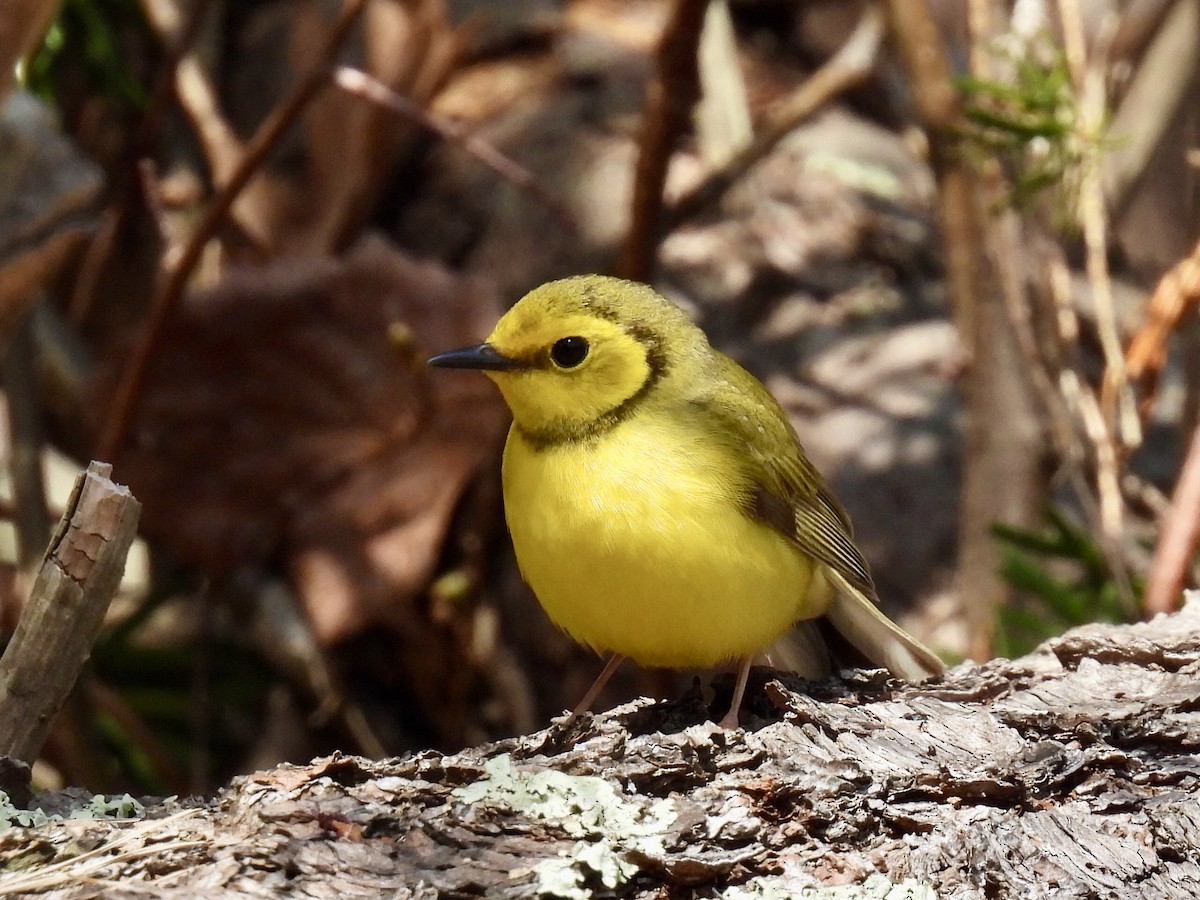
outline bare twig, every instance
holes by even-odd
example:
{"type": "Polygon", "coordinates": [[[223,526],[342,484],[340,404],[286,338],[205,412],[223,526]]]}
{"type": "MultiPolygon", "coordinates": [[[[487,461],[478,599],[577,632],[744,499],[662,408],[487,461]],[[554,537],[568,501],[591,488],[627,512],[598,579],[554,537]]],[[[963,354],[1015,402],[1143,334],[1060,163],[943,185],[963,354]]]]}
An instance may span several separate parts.
{"type": "Polygon", "coordinates": [[[1144,612],[1147,617],[1159,613],[1171,612],[1177,608],[1200,541],[1200,425],[1192,434],[1189,447],[1173,494],[1169,511],[1164,521],[1145,589],[1144,612]]]}
{"type": "Polygon", "coordinates": [[[358,704],[351,700],[341,684],[325,650],[320,644],[309,620],[301,613],[294,598],[281,589],[260,591],[256,597],[257,615],[253,623],[253,632],[268,658],[308,690],[318,705],[309,718],[315,725],[322,726],[332,720],[339,721],[351,737],[358,751],[377,759],[386,755],[386,748],[358,704]]]}
{"type": "Polygon", "coordinates": [[[216,91],[193,47],[204,11],[192,8],[185,12],[176,0],[140,0],[147,20],[171,55],[168,64],[175,96],[194,127],[211,170],[214,183],[219,186],[227,184],[246,150],[244,144],[222,114],[216,91]]]}
{"type": "Polygon", "coordinates": [[[1134,473],[1126,471],[1123,475],[1121,481],[1121,489],[1128,502],[1148,514],[1161,524],[1170,509],[1170,499],[1166,494],[1150,481],[1134,473]]]}
{"type": "Polygon", "coordinates": [[[66,320],[72,327],[81,328],[89,316],[94,298],[112,251],[124,222],[127,203],[117,208],[110,207],[102,212],[99,226],[83,252],[78,271],[67,306],[66,320]]]}
{"type": "Polygon", "coordinates": [[[170,227],[155,164],[151,159],[145,158],[137,162],[137,169],[146,206],[157,230],[164,250],[164,255],[170,258],[177,258],[181,251],[178,240],[170,227]]]}
{"type": "Polygon", "coordinates": [[[1200,39],[1200,0],[1184,0],[1164,5],[1148,16],[1124,15],[1120,28],[1124,30],[1130,18],[1136,18],[1142,27],[1152,29],[1153,39],[1141,56],[1132,80],[1107,130],[1117,139],[1106,148],[1100,163],[1106,199],[1110,208],[1121,210],[1146,169],[1166,130],[1178,120],[1181,104],[1191,102],[1194,97],[1195,66],[1180,62],[1195,60],[1200,39]]]}
{"type": "Polygon", "coordinates": [[[679,137],[687,130],[693,108],[700,95],[697,53],[708,0],[677,0],[658,47],[658,74],[648,89],[634,185],[630,224],[616,268],[618,275],[645,282],[650,277],[661,236],[660,226],[663,204],[663,191],[670,159],[679,137]]]}
{"type": "MultiPolygon", "coordinates": [[[[137,162],[152,155],[151,149],[174,98],[174,74],[179,61],[188,51],[203,22],[210,0],[195,0],[190,9],[186,25],[173,31],[171,40],[166,44],[166,58],[154,85],[150,101],[133,137],[123,151],[124,161],[116,167],[117,176],[110,194],[117,199],[103,212],[101,224],[85,251],[68,305],[67,321],[77,327],[83,324],[89,315],[97,287],[101,283],[114,248],[140,209],[141,197],[137,162]]],[[[153,22],[152,10],[146,8],[147,19],[153,22]]]]}
{"type": "MultiPolygon", "coordinates": [[[[246,144],[225,118],[216,88],[195,46],[206,19],[210,0],[192,0],[185,10],[179,0],[140,0],[147,21],[155,31],[169,54],[163,70],[169,74],[160,85],[154,116],[147,115],[145,133],[157,127],[167,100],[173,96],[191,124],[204,155],[215,189],[220,190],[229,184],[246,152],[246,144]]],[[[262,203],[256,199],[255,192],[264,186],[255,180],[242,190],[227,213],[245,239],[261,249],[270,247],[272,240],[270,223],[264,220],[262,203]]]]}
{"type": "Polygon", "coordinates": [[[79,476],[67,509],[50,544],[30,599],[0,663],[0,755],[31,761],[36,758],[55,714],[62,706],[90,652],[105,613],[121,579],[127,552],[136,533],[140,505],[127,489],[110,481],[111,466],[94,462],[79,476]]]}
{"type": "Polygon", "coordinates": [[[923,0],[888,0],[889,24],[893,33],[901,62],[907,72],[917,118],[929,136],[931,161],[938,181],[938,210],[949,293],[958,329],[963,335],[970,331],[973,314],[971,299],[980,280],[978,247],[980,231],[970,169],[963,158],[958,138],[961,131],[961,116],[958,97],[951,81],[951,68],[941,45],[941,36],[923,0]]]}
{"type": "MultiPolygon", "coordinates": [[[[1084,237],[1086,270],[1091,287],[1097,327],[1105,360],[1105,370],[1099,398],[1090,390],[1079,390],[1077,409],[1095,453],[1097,491],[1099,502],[1100,541],[1125,607],[1132,613],[1137,608],[1122,549],[1125,502],[1121,487],[1120,471],[1125,451],[1141,443],[1141,427],[1125,370],[1108,267],[1108,222],[1100,159],[1100,137],[1105,116],[1106,96],[1103,67],[1098,61],[1088,61],[1082,19],[1077,0],[1058,0],[1065,55],[1079,101],[1076,135],[1081,154],[1078,214],[1084,237]]],[[[1106,54],[1102,48],[1096,55],[1102,60],[1106,54]]],[[[1103,48],[1108,40],[1102,39],[1095,42],[1103,48]]]]}
{"type": "Polygon", "coordinates": [[[832,99],[864,81],[873,72],[885,30],[883,13],[873,2],[866,9],[854,32],[839,51],[807,79],[769,118],[751,144],[736,154],[724,166],[712,172],[673,205],[666,213],[664,231],[668,231],[716,204],[734,183],[774,149],[776,145],[799,125],[832,99]]]}
{"type": "Polygon", "coordinates": [[[977,78],[992,78],[992,37],[998,33],[998,25],[995,14],[998,6],[996,0],[966,0],[967,31],[968,39],[968,70],[977,78]]]}
{"type": "MultiPolygon", "coordinates": [[[[1079,100],[1076,130],[1081,154],[1078,216],[1083,230],[1086,255],[1085,265],[1092,292],[1098,333],[1105,360],[1104,380],[1100,398],[1105,427],[1113,432],[1113,439],[1124,448],[1136,447],[1141,442],[1141,430],[1126,377],[1108,266],[1108,222],[1100,159],[1100,139],[1106,114],[1106,94],[1103,67],[1098,61],[1088,61],[1082,16],[1077,0],[1058,0],[1065,54],[1079,100]]],[[[1103,527],[1112,535],[1119,534],[1123,516],[1121,497],[1107,497],[1101,492],[1103,527]]],[[[1115,484],[1118,480],[1116,473],[1105,473],[1103,480],[1115,484]]]]}
{"type": "MultiPolygon", "coordinates": [[[[1096,525],[1101,548],[1117,587],[1122,603],[1131,616],[1136,612],[1136,603],[1119,534],[1113,534],[1103,527],[1105,498],[1123,497],[1120,486],[1117,453],[1094,390],[1079,374],[1079,362],[1075,360],[1063,365],[1059,371],[1059,390],[1083,427],[1095,460],[1098,502],[1089,492],[1081,491],[1077,494],[1090,520],[1096,525]]],[[[1049,281],[1056,312],[1055,319],[1060,345],[1073,356],[1077,356],[1080,333],[1078,316],[1072,301],[1069,270],[1060,256],[1049,260],[1049,281]]]]}
{"type": "Polygon", "coordinates": [[[1167,358],[1167,339],[1184,317],[1200,307],[1200,241],[1187,257],[1171,268],[1160,280],[1146,306],[1145,321],[1132,340],[1126,353],[1126,371],[1131,382],[1138,384],[1143,392],[1140,411],[1143,418],[1148,416],[1157,398],[1157,384],[1167,358]]]}
{"type": "Polygon", "coordinates": [[[995,167],[986,166],[982,176],[994,211],[988,232],[988,250],[1000,294],[1035,398],[1039,401],[1048,434],[1055,448],[1065,476],[1085,509],[1095,511],[1086,466],[1088,456],[1071,406],[1062,388],[1066,367],[1061,340],[1042,344],[1035,326],[1034,315],[1039,300],[1044,299],[1051,305],[1053,289],[1046,284],[1036,296],[1026,278],[1028,258],[1038,253],[1039,242],[1022,240],[1022,224],[1014,211],[999,202],[1009,188],[1000,183],[1001,176],[995,167]]]}
{"type": "MultiPolygon", "coordinates": [[[[305,214],[286,234],[288,249],[304,254],[327,254],[345,247],[361,229],[422,129],[407,121],[397,122],[394,111],[369,103],[347,103],[340,92],[331,92],[314,104],[304,123],[307,184],[310,196],[299,200],[305,214]]],[[[444,0],[406,0],[402,2],[374,2],[368,8],[363,18],[360,67],[388,88],[405,96],[418,105],[428,105],[446,84],[468,42],[469,23],[457,28],[448,21],[444,0]]],[[[305,16],[298,24],[296,38],[301,44],[320,41],[320,31],[312,27],[312,16],[305,16]]]]}
{"type": "Polygon", "coordinates": [[[529,193],[546,206],[562,225],[573,230],[579,227],[572,213],[562,202],[547,191],[534,174],[485,140],[469,133],[464,126],[428,110],[363,71],[343,66],[334,70],[333,82],[344,91],[413,121],[466,152],[507,180],[529,193]]]}
{"type": "Polygon", "coordinates": [[[1190,433],[1200,422],[1200,315],[1193,315],[1181,321],[1178,332],[1184,389],[1183,406],[1180,417],[1180,429],[1182,433],[1190,433]]]}
{"type": "Polygon", "coordinates": [[[328,84],[330,63],[366,4],[367,0],[347,0],[313,66],[284,102],[271,113],[255,133],[229,182],[219,191],[195,229],[177,255],[164,260],[164,272],[151,303],[151,309],[129,361],[118,384],[99,441],[97,455],[115,463],[132,422],[148,371],[164,331],[184,293],[191,273],[200,260],[208,241],[215,235],[233,203],[286,131],[316,94],[328,84]]]}

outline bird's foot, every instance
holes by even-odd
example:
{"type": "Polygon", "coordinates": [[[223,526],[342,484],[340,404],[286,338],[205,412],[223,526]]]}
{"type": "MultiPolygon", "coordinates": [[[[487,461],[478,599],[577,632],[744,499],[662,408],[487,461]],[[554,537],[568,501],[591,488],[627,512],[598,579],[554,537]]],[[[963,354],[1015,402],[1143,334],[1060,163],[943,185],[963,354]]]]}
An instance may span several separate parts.
{"type": "Polygon", "coordinates": [[[724,730],[734,730],[739,728],[739,718],[737,709],[731,708],[727,714],[717,723],[718,727],[724,730]]]}

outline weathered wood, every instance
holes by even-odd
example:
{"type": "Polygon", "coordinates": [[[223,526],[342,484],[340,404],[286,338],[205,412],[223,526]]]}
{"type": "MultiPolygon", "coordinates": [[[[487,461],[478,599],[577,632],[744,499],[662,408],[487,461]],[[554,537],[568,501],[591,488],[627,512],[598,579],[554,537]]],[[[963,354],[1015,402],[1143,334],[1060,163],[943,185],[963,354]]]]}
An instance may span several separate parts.
{"type": "Polygon", "coordinates": [[[128,550],[136,533],[140,505],[127,489],[110,481],[110,465],[94,462],[78,478],[64,514],[51,541],[16,630],[0,662],[0,756],[32,762],[36,758],[55,714],[61,708],[90,652],[112,598],[120,582],[128,550]]]}
{"type": "Polygon", "coordinates": [[[614,896],[1054,898],[1186,898],[1200,890],[1200,601],[1195,598],[1180,614],[1129,627],[1091,626],[1071,632],[1024,659],[958,667],[937,683],[905,685],[880,672],[852,672],[820,685],[760,672],[743,731],[717,731],[697,695],[670,704],[638,701],[603,715],[452,755],[429,752],[379,763],[339,755],[237,779],[217,800],[156,821],[68,823],[0,834],[1,893],[39,890],[56,897],[128,897],[201,890],[208,896],[256,895],[446,897],[614,896]],[[803,894],[803,890],[856,885],[857,891],[803,894]]]}

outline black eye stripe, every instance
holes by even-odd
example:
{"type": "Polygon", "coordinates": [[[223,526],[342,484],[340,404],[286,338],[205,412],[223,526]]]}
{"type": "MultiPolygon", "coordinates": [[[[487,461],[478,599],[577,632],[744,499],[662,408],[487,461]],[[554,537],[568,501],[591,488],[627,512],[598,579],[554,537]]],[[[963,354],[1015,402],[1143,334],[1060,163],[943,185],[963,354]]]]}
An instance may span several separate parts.
{"type": "Polygon", "coordinates": [[[573,368],[581,364],[587,356],[590,348],[588,342],[585,338],[577,336],[568,336],[557,341],[551,346],[550,357],[554,364],[563,369],[573,368]]]}

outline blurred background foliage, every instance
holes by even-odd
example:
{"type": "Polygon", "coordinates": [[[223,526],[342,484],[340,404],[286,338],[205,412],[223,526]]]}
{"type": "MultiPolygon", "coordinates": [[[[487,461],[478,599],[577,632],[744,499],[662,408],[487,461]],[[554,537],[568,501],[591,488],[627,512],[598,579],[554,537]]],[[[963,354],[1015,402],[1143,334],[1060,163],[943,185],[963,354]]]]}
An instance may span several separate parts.
{"type": "Polygon", "coordinates": [[[79,72],[90,90],[101,92],[113,105],[124,105],[135,111],[145,109],[150,97],[148,87],[133,68],[123,49],[128,34],[145,30],[146,24],[136,5],[118,0],[68,0],[62,4],[40,44],[23,64],[22,82],[25,88],[48,103],[54,104],[68,74],[79,72]]]}
{"type": "Polygon", "coordinates": [[[1065,189],[1065,195],[1059,198],[1057,208],[1067,213],[1058,220],[1069,228],[1069,211],[1075,195],[1069,188],[1079,172],[1081,161],[1074,124],[1078,111],[1063,51],[1046,41],[1047,45],[1040,53],[1034,48],[995,49],[997,64],[1008,70],[1005,80],[988,80],[964,74],[954,80],[963,97],[963,112],[970,142],[981,156],[994,155],[1002,160],[1013,189],[1010,201],[1025,208],[1049,189],[1065,189]]]}
{"type": "MultiPolygon", "coordinates": [[[[1138,611],[1125,602],[1097,540],[1062,510],[1051,507],[1046,510],[1044,527],[1035,531],[996,524],[993,530],[1002,547],[1001,575],[1018,593],[1013,602],[999,609],[996,639],[996,655],[1014,658],[1033,651],[1041,642],[1070,628],[1092,622],[1120,623],[1135,619],[1138,611]]],[[[1134,586],[1137,597],[1141,594],[1140,578],[1134,586]]]]}
{"type": "MultiPolygon", "coordinates": [[[[850,512],[889,612],[951,660],[1021,654],[1069,626],[1167,612],[1195,576],[1200,456],[1200,267],[1196,207],[1200,0],[983,0],[966,4],[905,0],[444,0],[15,0],[4,13],[0,130],[0,342],[8,412],[0,634],[10,636],[65,486],[88,458],[107,458],[144,505],[142,536],[87,673],[56,725],[34,775],[41,785],[78,784],[103,792],[209,793],[234,774],[337,749],[374,755],[460,746],[536,728],[580,697],[599,663],[552,628],[521,583],[504,532],[497,472],[507,413],[482,378],[423,370],[427,354],[482,339],[507,304],[548,278],[594,270],[647,280],[689,308],[715,341],[769,384],[850,512]]],[[[601,702],[679,694],[695,675],[625,669],[601,702]]]]}

